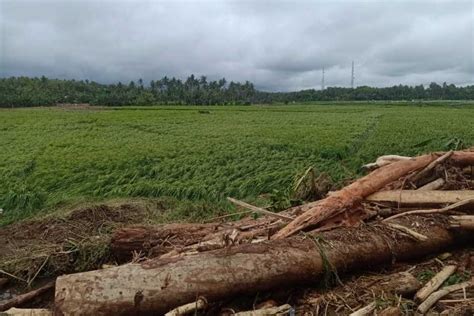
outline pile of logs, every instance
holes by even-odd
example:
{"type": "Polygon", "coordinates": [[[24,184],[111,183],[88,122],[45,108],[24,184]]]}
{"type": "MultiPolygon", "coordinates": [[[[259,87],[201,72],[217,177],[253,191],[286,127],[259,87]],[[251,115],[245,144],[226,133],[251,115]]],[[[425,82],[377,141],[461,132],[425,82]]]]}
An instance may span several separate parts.
{"type": "MultiPolygon", "coordinates": [[[[120,261],[127,263],[98,270],[57,277],[55,288],[54,315],[124,315],[147,314],[185,315],[205,311],[211,305],[228,298],[286,287],[315,284],[330,273],[334,274],[378,267],[442,252],[450,248],[467,246],[474,240],[474,215],[470,211],[474,209],[474,151],[451,151],[412,157],[390,156],[382,157],[367,167],[371,172],[338,191],[331,192],[323,199],[276,213],[233,199],[228,199],[250,213],[257,213],[262,216],[255,220],[250,216],[235,222],[218,221],[204,224],[171,224],[120,228],[114,234],[110,247],[120,261]]],[[[474,285],[474,279],[444,287],[443,282],[453,273],[455,268],[447,266],[414,295],[419,313],[425,313],[442,297],[452,292],[465,290],[474,285]]],[[[298,311],[297,306],[272,306],[250,311],[231,312],[236,315],[287,315],[298,311]]],[[[377,304],[371,303],[352,315],[366,315],[373,312],[377,304]]]]}

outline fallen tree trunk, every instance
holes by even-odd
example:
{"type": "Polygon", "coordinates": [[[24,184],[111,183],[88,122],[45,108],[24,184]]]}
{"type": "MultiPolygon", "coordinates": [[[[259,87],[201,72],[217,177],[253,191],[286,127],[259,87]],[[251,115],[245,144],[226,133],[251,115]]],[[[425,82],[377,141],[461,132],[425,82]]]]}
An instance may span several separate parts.
{"type": "Polygon", "coordinates": [[[458,151],[453,153],[449,159],[453,164],[460,166],[474,166],[474,148],[471,148],[471,151],[458,151]]]}
{"type": "Polygon", "coordinates": [[[384,225],[377,224],[364,226],[359,228],[345,228],[320,234],[321,238],[313,238],[309,235],[252,244],[245,244],[190,256],[161,259],[152,259],[142,263],[129,264],[113,268],[63,276],[58,278],[56,285],[55,307],[58,315],[90,315],[161,314],[181,305],[195,301],[197,295],[205,297],[209,302],[236,295],[318,281],[324,273],[331,273],[332,268],[342,271],[387,264],[397,260],[411,259],[444,250],[455,243],[458,236],[446,227],[446,216],[437,215],[428,217],[410,216],[402,218],[396,222],[407,226],[416,221],[418,225],[414,230],[428,237],[426,241],[414,241],[410,238],[396,233],[384,225]]]}
{"type": "Polygon", "coordinates": [[[272,237],[272,239],[278,239],[287,237],[292,235],[299,231],[308,229],[314,227],[329,217],[334,216],[347,210],[355,204],[360,202],[366,197],[378,191],[388,184],[411,172],[423,168],[436,159],[437,155],[432,154],[421,156],[407,160],[403,160],[395,162],[377,169],[366,176],[357,180],[351,184],[338,191],[333,193],[326,198],[320,201],[315,206],[296,218],[272,237]]]}
{"type": "Polygon", "coordinates": [[[382,191],[372,194],[366,198],[367,201],[376,202],[388,202],[406,205],[435,205],[453,203],[474,198],[474,190],[468,190],[445,191],[431,190],[395,190],[393,191],[382,191]]]}

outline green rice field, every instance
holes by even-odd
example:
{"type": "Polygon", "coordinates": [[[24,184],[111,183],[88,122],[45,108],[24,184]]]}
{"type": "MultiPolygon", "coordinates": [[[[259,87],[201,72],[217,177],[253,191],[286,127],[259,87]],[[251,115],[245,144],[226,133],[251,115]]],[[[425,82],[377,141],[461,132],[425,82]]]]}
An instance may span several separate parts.
{"type": "Polygon", "coordinates": [[[414,155],[422,152],[474,146],[474,106],[464,105],[315,104],[317,105],[200,107],[192,106],[169,107],[81,108],[32,108],[0,110],[0,206],[3,210],[0,220],[0,225],[56,210],[81,201],[96,202],[119,198],[149,198],[170,199],[204,205],[199,214],[179,213],[178,217],[202,218],[211,216],[230,208],[224,198],[230,196],[252,202],[265,193],[285,191],[293,182],[295,177],[310,166],[321,172],[327,172],[337,184],[361,174],[360,166],[384,154],[414,155]]]}

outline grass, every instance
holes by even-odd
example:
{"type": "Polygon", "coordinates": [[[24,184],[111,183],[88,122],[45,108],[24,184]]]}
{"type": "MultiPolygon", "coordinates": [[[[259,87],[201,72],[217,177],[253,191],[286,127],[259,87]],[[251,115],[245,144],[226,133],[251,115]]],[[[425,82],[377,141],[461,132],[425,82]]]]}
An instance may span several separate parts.
{"type": "Polygon", "coordinates": [[[474,107],[470,105],[429,105],[423,104],[411,105],[403,104],[336,104],[234,107],[153,107],[82,110],[72,110],[57,108],[41,108],[0,110],[0,207],[4,210],[0,225],[52,211],[80,201],[101,201],[115,198],[134,197],[160,198],[169,197],[182,201],[187,206],[170,209],[170,217],[196,219],[210,217],[230,207],[224,199],[229,196],[254,202],[264,193],[284,192],[292,184],[294,177],[312,166],[320,172],[327,172],[337,184],[360,174],[359,166],[383,154],[415,155],[422,152],[474,145],[474,107]]]}

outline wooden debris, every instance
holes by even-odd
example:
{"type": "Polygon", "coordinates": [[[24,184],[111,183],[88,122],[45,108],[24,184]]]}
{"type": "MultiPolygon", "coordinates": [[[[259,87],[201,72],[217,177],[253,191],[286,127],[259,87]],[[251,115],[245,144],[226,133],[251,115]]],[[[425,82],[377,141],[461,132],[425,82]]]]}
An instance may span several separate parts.
{"type": "Polygon", "coordinates": [[[474,230],[474,215],[461,215],[455,216],[457,215],[453,215],[451,216],[450,217],[450,227],[455,228],[460,228],[468,230],[474,230]]]}
{"type": "Polygon", "coordinates": [[[447,286],[435,292],[428,296],[426,300],[418,306],[417,311],[422,314],[424,314],[439,300],[450,293],[461,290],[465,290],[466,289],[474,286],[474,278],[471,278],[471,280],[461,283],[449,286],[447,286]]]}
{"type": "Polygon", "coordinates": [[[289,314],[291,309],[292,309],[291,305],[287,304],[286,304],[276,307],[272,307],[266,308],[250,311],[239,312],[232,315],[239,316],[274,316],[272,315],[279,316],[285,316],[289,314]]]}
{"type": "Polygon", "coordinates": [[[45,285],[37,289],[31,291],[24,294],[19,295],[11,299],[4,302],[4,303],[0,304],[0,311],[4,311],[13,307],[21,306],[23,304],[31,300],[49,290],[53,288],[54,288],[55,282],[50,282],[45,285]]]}
{"type": "Polygon", "coordinates": [[[376,308],[376,304],[377,303],[373,302],[368,305],[350,314],[350,316],[363,316],[371,314],[375,309],[376,308]]]}
{"type": "Polygon", "coordinates": [[[417,189],[419,191],[426,191],[437,190],[441,188],[445,183],[445,181],[443,178],[439,178],[422,186],[417,189]]]}
{"type": "Polygon", "coordinates": [[[374,170],[376,169],[401,160],[409,160],[413,158],[411,157],[395,155],[385,155],[377,158],[375,162],[366,164],[362,166],[362,169],[370,170],[374,170]]]}
{"type": "Polygon", "coordinates": [[[474,198],[470,198],[450,205],[446,207],[440,209],[418,210],[409,211],[400,213],[384,219],[383,221],[389,221],[394,219],[397,218],[409,215],[420,215],[427,214],[444,213],[469,204],[474,203],[474,198]]]}
{"type": "Polygon", "coordinates": [[[474,199],[474,190],[441,191],[435,190],[395,190],[393,191],[381,191],[371,195],[366,198],[367,201],[378,202],[389,202],[404,205],[429,205],[453,203],[470,199],[474,199]]]}
{"type": "Polygon", "coordinates": [[[388,223],[387,225],[395,229],[399,230],[408,235],[420,241],[425,241],[428,237],[425,236],[412,230],[405,226],[393,223],[388,223]]]}
{"type": "Polygon", "coordinates": [[[379,316],[402,316],[402,312],[401,312],[399,307],[391,306],[393,307],[388,307],[380,312],[378,315],[379,316]]]}
{"type": "Polygon", "coordinates": [[[294,218],[288,216],[273,212],[267,210],[259,207],[254,206],[245,202],[229,197],[227,197],[227,200],[237,205],[248,209],[254,212],[283,220],[287,222],[294,220],[292,219],[294,218]]]}
{"type": "Polygon", "coordinates": [[[446,266],[429,281],[416,293],[415,297],[415,301],[419,303],[424,301],[427,297],[435,291],[439,289],[439,288],[456,270],[456,265],[450,265],[446,266]]]}
{"type": "Polygon", "coordinates": [[[47,309],[27,309],[11,308],[6,311],[0,313],[0,315],[24,316],[51,316],[53,315],[52,311],[51,311],[47,309]]]}
{"type": "Polygon", "coordinates": [[[165,316],[179,316],[188,314],[194,312],[194,313],[207,307],[207,301],[204,297],[200,297],[194,302],[183,305],[176,308],[172,310],[165,314],[165,316]]]}
{"type": "Polygon", "coordinates": [[[180,224],[169,224],[150,226],[143,226],[127,227],[116,230],[112,237],[110,245],[111,249],[115,256],[121,259],[131,259],[133,251],[140,251],[144,253],[148,256],[158,256],[167,253],[173,249],[187,246],[195,243],[201,240],[205,237],[217,231],[225,229],[226,225],[212,223],[206,224],[180,224]]]}
{"type": "Polygon", "coordinates": [[[412,176],[410,180],[413,182],[416,182],[425,177],[438,165],[450,158],[453,153],[453,151],[449,151],[444,154],[435,160],[433,161],[427,166],[419,172],[412,176]]]}
{"type": "Polygon", "coordinates": [[[421,284],[411,273],[407,272],[401,272],[399,273],[395,273],[389,276],[390,279],[386,282],[381,283],[375,286],[376,288],[381,286],[384,292],[387,292],[395,294],[404,296],[412,294],[421,288],[421,284]]]}
{"type": "Polygon", "coordinates": [[[302,230],[307,230],[311,228],[315,228],[318,224],[330,217],[335,216],[343,212],[347,211],[356,204],[361,202],[365,198],[381,189],[385,186],[393,181],[397,180],[401,177],[419,169],[423,168],[436,159],[437,155],[424,155],[408,160],[398,161],[382,167],[359,179],[351,184],[321,200],[313,207],[301,215],[296,218],[272,237],[272,239],[281,239],[292,235],[302,230]]]}
{"type": "MultiPolygon", "coordinates": [[[[254,244],[244,244],[189,256],[165,259],[152,259],[141,263],[129,264],[118,267],[62,276],[57,279],[55,305],[58,312],[65,314],[86,315],[127,314],[153,312],[157,314],[166,312],[176,307],[195,300],[196,292],[204,296],[210,301],[214,301],[236,295],[261,291],[283,286],[287,287],[309,282],[316,282],[327,270],[327,261],[335,269],[342,271],[391,263],[394,258],[401,260],[413,258],[440,251],[455,243],[457,235],[445,228],[443,216],[433,216],[429,223],[416,228],[417,232],[428,237],[426,241],[414,242],[408,238],[402,238],[382,229],[375,229],[369,225],[356,228],[345,228],[318,234],[318,238],[325,240],[325,244],[318,244],[310,235],[279,240],[266,241],[254,244]],[[357,239],[344,239],[343,236],[357,236],[357,239]]],[[[414,219],[405,218],[403,224],[414,219]]]]}

